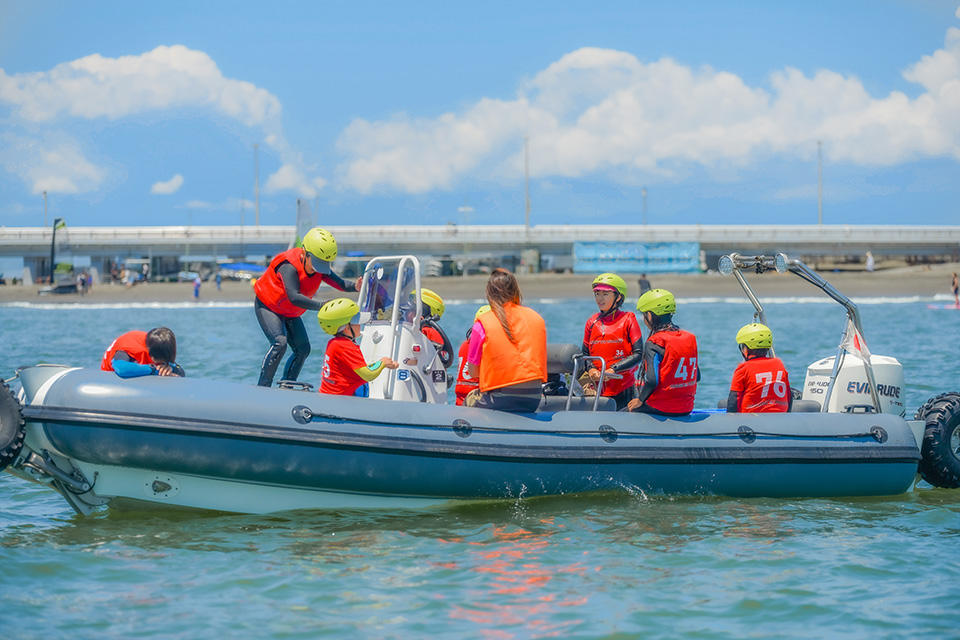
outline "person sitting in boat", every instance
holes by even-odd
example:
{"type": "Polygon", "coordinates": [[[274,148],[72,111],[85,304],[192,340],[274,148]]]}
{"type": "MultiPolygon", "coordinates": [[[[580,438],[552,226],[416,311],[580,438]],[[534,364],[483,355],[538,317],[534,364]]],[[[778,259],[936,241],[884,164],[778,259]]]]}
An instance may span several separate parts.
{"type": "Polygon", "coordinates": [[[773,343],[772,332],[768,327],[758,322],[743,326],[737,333],[736,340],[744,361],[737,366],[733,375],[727,402],[727,413],[738,413],[786,412],[790,410],[792,403],[792,397],[787,370],[782,361],[769,353],[773,343]]]}
{"type": "Polygon", "coordinates": [[[360,335],[359,315],[360,309],[356,302],[347,298],[338,298],[325,303],[317,313],[318,323],[325,332],[334,336],[328,343],[325,351],[320,393],[336,395],[355,395],[365,397],[369,395],[369,382],[375,379],[386,369],[397,369],[398,363],[387,356],[371,364],[366,363],[360,348],[355,342],[360,335]]]}
{"type": "Polygon", "coordinates": [[[637,383],[637,397],[629,401],[627,407],[629,411],[668,416],[687,416],[693,409],[696,390],[700,375],[696,337],[691,333],[681,329],[672,322],[677,306],[673,294],[666,290],[657,288],[649,290],[638,299],[637,306],[650,333],[644,343],[640,369],[640,378],[637,383]]]}
{"type": "Polygon", "coordinates": [[[184,370],[176,363],[176,339],[173,331],[166,327],[159,327],[146,331],[136,330],[127,332],[115,339],[106,350],[101,361],[101,370],[115,372],[121,379],[151,375],[166,376],[185,376],[184,370]]]}
{"type": "Polygon", "coordinates": [[[635,315],[621,310],[627,291],[626,283],[618,274],[604,273],[597,276],[591,284],[599,311],[586,321],[582,346],[582,354],[603,357],[607,371],[601,372],[596,366],[600,361],[588,361],[589,368],[581,379],[586,395],[595,395],[597,386],[603,375],[619,374],[619,378],[606,378],[603,383],[602,396],[614,398],[618,410],[623,409],[635,394],[635,371],[641,359],[643,346],[643,337],[635,315]]]}
{"type": "MultiPolygon", "coordinates": [[[[467,369],[467,359],[470,340],[473,329],[473,324],[466,332],[466,338],[460,346],[458,352],[459,363],[456,384],[454,389],[456,398],[455,404],[459,406],[464,404],[464,400],[469,393],[479,387],[479,381],[476,377],[471,377],[467,369]]],[[[480,307],[475,314],[474,323],[476,323],[481,314],[485,313],[491,309],[490,305],[488,304],[480,307]]]]}
{"type": "Polygon", "coordinates": [[[446,369],[451,365],[453,360],[452,345],[438,322],[445,310],[445,303],[440,295],[430,289],[420,288],[420,294],[422,305],[425,311],[424,316],[421,320],[421,331],[437,348],[441,363],[446,369]]]}
{"type": "Polygon", "coordinates": [[[312,300],[322,282],[326,282],[339,291],[360,290],[361,280],[348,284],[330,269],[330,264],[337,256],[337,244],[333,234],[317,226],[305,234],[301,246],[292,248],[275,256],[262,276],[256,282],[254,308],[259,325],[270,342],[270,347],[263,360],[258,385],[270,387],[277,368],[289,344],[293,351],[286,364],[282,376],[285,380],[296,380],[310,351],[309,338],[300,316],[307,310],[319,310],[324,302],[312,300]]]}
{"type": "Polygon", "coordinates": [[[533,310],[521,305],[522,298],[518,283],[514,275],[506,269],[496,267],[491,274],[486,287],[486,294],[491,310],[481,314],[473,326],[468,348],[467,365],[469,376],[480,379],[478,388],[468,394],[465,400],[465,406],[495,409],[516,412],[535,412],[540,403],[542,385],[547,379],[547,334],[544,319],[533,310]]]}

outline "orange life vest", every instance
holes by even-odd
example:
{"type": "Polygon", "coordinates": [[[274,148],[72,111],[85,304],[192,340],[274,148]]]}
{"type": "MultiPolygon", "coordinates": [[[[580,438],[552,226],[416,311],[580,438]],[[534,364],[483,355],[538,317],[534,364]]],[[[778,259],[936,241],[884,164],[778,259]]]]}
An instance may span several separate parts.
{"type": "Polygon", "coordinates": [[[738,412],[745,413],[770,412],[787,412],[789,407],[790,389],[788,374],[780,358],[754,357],[739,364],[733,376],[731,390],[738,393],[738,412]]]}
{"type": "Polygon", "coordinates": [[[305,250],[299,246],[280,253],[274,257],[265,273],[257,280],[254,288],[256,296],[262,303],[277,314],[287,317],[299,317],[307,310],[295,305],[288,300],[282,278],[276,269],[284,262],[288,262],[297,270],[300,293],[311,299],[323,282],[323,275],[319,273],[307,274],[304,266],[305,260],[305,250]]]}
{"type": "Polygon", "coordinates": [[[692,333],[679,329],[672,331],[659,331],[648,336],[649,341],[664,348],[664,355],[659,368],[659,385],[647,399],[646,404],[652,408],[665,413],[676,414],[688,413],[693,410],[698,376],[698,352],[696,338],[692,333]]]}
{"type": "Polygon", "coordinates": [[[462,405],[467,394],[471,391],[478,388],[480,382],[475,378],[471,378],[467,370],[467,357],[469,349],[469,340],[465,340],[461,345],[458,352],[459,362],[458,374],[455,387],[456,401],[456,405],[462,405]]]}
{"type": "MultiPolygon", "coordinates": [[[[584,340],[589,354],[602,357],[607,368],[611,368],[615,363],[631,354],[633,350],[633,343],[641,340],[642,336],[635,315],[627,312],[617,311],[610,322],[606,322],[600,317],[600,313],[595,314],[586,322],[584,340]]],[[[636,367],[618,372],[623,378],[604,380],[602,396],[615,396],[634,385],[636,367]]],[[[588,367],[599,367],[599,361],[589,361],[588,367]]]]}
{"type": "Polygon", "coordinates": [[[149,354],[146,343],[147,331],[134,330],[123,334],[113,341],[104,353],[101,364],[101,370],[106,371],[113,371],[112,365],[112,361],[117,352],[123,351],[129,355],[133,360],[139,364],[152,364],[153,361],[149,354]]]}
{"type": "Polygon", "coordinates": [[[546,326],[542,317],[530,308],[507,302],[504,309],[507,321],[517,342],[513,344],[507,336],[496,315],[492,310],[480,315],[478,319],[484,328],[485,336],[480,371],[479,389],[484,392],[535,380],[547,381],[546,326]]]}

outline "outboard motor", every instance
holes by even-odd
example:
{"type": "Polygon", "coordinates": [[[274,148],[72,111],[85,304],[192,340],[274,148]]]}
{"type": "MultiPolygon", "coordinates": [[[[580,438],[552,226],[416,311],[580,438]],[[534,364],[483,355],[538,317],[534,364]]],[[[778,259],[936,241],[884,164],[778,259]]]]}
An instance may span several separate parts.
{"type": "MultiPolygon", "coordinates": [[[[826,357],[813,363],[807,369],[802,396],[802,400],[816,400],[822,407],[829,394],[825,411],[835,413],[873,409],[873,402],[863,360],[859,354],[844,352],[836,375],[836,379],[831,393],[827,393],[837,356],[826,357]]],[[[906,414],[903,399],[904,380],[903,367],[897,359],[889,356],[871,355],[870,360],[873,370],[882,412],[895,414],[902,417],[906,414]]]]}
{"type": "Polygon", "coordinates": [[[371,398],[437,403],[447,403],[448,375],[437,347],[420,329],[424,316],[420,295],[415,295],[420,289],[420,271],[418,259],[413,256],[387,256],[370,259],[365,270],[360,295],[361,322],[362,326],[360,347],[366,361],[373,362],[385,356],[397,360],[399,369],[386,371],[369,384],[371,398]]]}

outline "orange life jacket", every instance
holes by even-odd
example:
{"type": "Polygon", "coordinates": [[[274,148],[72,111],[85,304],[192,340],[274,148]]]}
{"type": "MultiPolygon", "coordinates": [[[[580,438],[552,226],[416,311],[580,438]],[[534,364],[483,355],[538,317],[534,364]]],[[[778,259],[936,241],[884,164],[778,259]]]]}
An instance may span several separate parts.
{"type": "Polygon", "coordinates": [[[507,336],[496,315],[492,310],[480,315],[479,320],[484,328],[485,336],[480,371],[479,389],[484,392],[535,380],[547,381],[546,328],[543,318],[530,308],[507,302],[504,309],[507,321],[517,342],[513,344],[507,336]]]}
{"type": "MultiPolygon", "coordinates": [[[[615,363],[631,354],[633,350],[633,342],[641,340],[641,333],[634,314],[621,311],[617,311],[610,322],[604,322],[599,313],[593,315],[586,323],[584,341],[590,355],[603,357],[607,368],[612,367],[615,363]]],[[[616,396],[636,383],[635,376],[636,366],[634,368],[618,372],[623,378],[604,380],[602,396],[616,396]]],[[[599,361],[588,361],[588,367],[599,367],[599,361]]]]}
{"type": "Polygon", "coordinates": [[[113,341],[104,353],[101,364],[101,370],[106,371],[113,371],[112,365],[112,361],[117,352],[123,351],[129,355],[133,360],[139,364],[152,364],[153,361],[149,354],[146,343],[147,331],[134,330],[123,334],[113,341]]]}
{"type": "Polygon", "coordinates": [[[277,314],[287,317],[299,317],[307,310],[295,305],[288,299],[282,278],[276,269],[284,262],[288,262],[297,270],[300,293],[311,299],[323,282],[323,275],[319,273],[307,274],[304,266],[305,260],[305,250],[300,247],[295,247],[278,254],[274,257],[265,273],[256,282],[254,288],[256,296],[262,303],[277,314]]]}
{"type": "Polygon", "coordinates": [[[467,394],[471,391],[478,388],[480,382],[475,378],[471,378],[467,370],[467,357],[469,349],[469,340],[465,340],[461,345],[458,352],[459,361],[459,365],[455,388],[456,400],[456,405],[462,405],[467,394]]]}
{"type": "Polygon", "coordinates": [[[660,331],[649,335],[648,340],[663,347],[665,352],[659,368],[659,385],[647,399],[646,404],[652,408],[665,413],[676,414],[688,413],[693,410],[698,376],[698,354],[696,338],[692,333],[678,329],[674,331],[660,331]]]}
{"type": "Polygon", "coordinates": [[[740,363],[734,373],[731,391],[738,391],[738,412],[745,413],[770,412],[788,412],[791,391],[787,372],[780,358],[755,357],[740,363]]]}

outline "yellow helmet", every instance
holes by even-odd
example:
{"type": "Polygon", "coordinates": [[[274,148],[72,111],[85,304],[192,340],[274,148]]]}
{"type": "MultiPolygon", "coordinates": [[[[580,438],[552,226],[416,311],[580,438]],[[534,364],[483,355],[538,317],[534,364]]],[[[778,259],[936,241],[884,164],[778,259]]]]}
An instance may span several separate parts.
{"type": "Polygon", "coordinates": [[[489,304],[485,304],[478,308],[475,314],[474,320],[477,321],[481,315],[491,310],[491,306],[489,304]]]}
{"type": "Polygon", "coordinates": [[[432,290],[425,288],[420,288],[420,294],[422,303],[428,307],[431,315],[441,318],[445,310],[445,305],[441,296],[432,290]]]}
{"type": "Polygon", "coordinates": [[[750,349],[767,349],[771,348],[773,343],[772,332],[767,326],[759,323],[751,323],[740,328],[736,335],[736,341],[738,345],[743,345],[750,349]]]}
{"type": "Polygon", "coordinates": [[[336,259],[338,252],[336,240],[330,232],[320,227],[314,227],[305,234],[302,241],[302,245],[305,250],[313,256],[329,263],[336,259]]]}
{"type": "Polygon", "coordinates": [[[646,292],[637,300],[637,310],[641,312],[645,312],[649,311],[658,316],[662,316],[675,313],[676,309],[676,304],[675,299],[672,293],[664,289],[656,288],[646,292]]]}
{"type": "Polygon", "coordinates": [[[595,290],[598,285],[604,285],[615,289],[625,298],[627,294],[627,287],[623,278],[613,273],[604,273],[597,276],[592,282],[592,286],[595,290]]]}
{"type": "Polygon", "coordinates": [[[358,316],[360,309],[356,302],[348,298],[338,298],[327,302],[319,309],[317,314],[318,322],[322,329],[328,334],[335,335],[341,327],[349,323],[354,322],[359,320],[358,316]]]}

